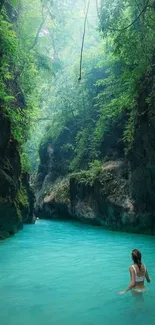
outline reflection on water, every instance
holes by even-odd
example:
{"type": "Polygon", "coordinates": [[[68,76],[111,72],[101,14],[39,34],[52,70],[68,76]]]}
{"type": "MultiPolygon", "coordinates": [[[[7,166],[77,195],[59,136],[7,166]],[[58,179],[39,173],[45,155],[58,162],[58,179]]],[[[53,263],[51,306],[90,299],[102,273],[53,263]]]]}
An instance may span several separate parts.
{"type": "Polygon", "coordinates": [[[147,266],[152,279],[155,278],[155,262],[154,258],[155,244],[155,238],[147,236],[136,235],[106,231],[102,228],[85,225],[78,223],[62,222],[38,221],[35,226],[26,226],[23,231],[7,241],[0,243],[0,258],[1,262],[0,283],[0,324],[5,325],[117,325],[154,325],[155,317],[155,309],[154,305],[155,297],[155,286],[153,282],[149,285],[147,292],[141,295],[135,296],[130,292],[122,296],[118,296],[117,292],[123,289],[128,285],[129,279],[130,251],[136,247],[142,251],[144,258],[144,262],[147,266]]]}

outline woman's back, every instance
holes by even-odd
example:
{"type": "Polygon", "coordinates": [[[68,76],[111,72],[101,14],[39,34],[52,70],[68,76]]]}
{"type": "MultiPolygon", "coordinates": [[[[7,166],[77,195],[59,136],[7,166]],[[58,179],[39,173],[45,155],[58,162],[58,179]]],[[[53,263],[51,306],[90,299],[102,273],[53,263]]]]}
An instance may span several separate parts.
{"type": "Polygon", "coordinates": [[[126,292],[130,290],[132,290],[138,293],[138,294],[144,292],[145,290],[144,281],[146,278],[147,282],[151,282],[146,266],[141,261],[141,254],[139,250],[135,249],[132,252],[132,259],[134,263],[134,264],[129,267],[130,275],[130,283],[126,290],[121,291],[120,294],[124,294],[126,292]]]}
{"type": "Polygon", "coordinates": [[[145,278],[146,270],[146,266],[144,264],[140,264],[140,266],[136,265],[138,264],[133,264],[131,267],[133,268],[135,275],[135,282],[137,283],[144,282],[145,278]]]}

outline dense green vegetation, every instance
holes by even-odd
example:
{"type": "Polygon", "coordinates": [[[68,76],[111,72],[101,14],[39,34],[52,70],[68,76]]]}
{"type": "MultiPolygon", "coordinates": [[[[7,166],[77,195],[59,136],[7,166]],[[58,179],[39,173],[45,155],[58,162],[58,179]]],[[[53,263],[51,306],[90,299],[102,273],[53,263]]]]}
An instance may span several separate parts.
{"type": "MultiPolygon", "coordinates": [[[[70,166],[70,170],[87,168],[89,164],[105,158],[107,154],[106,150],[103,146],[104,139],[106,135],[116,124],[120,125],[120,121],[124,120],[117,140],[120,145],[127,155],[131,149],[134,138],[136,110],[138,97],[144,81],[148,78],[153,67],[154,43],[155,32],[153,27],[154,19],[154,4],[150,1],[137,3],[137,1],[101,1],[96,11],[96,1],[91,1],[92,5],[89,9],[82,66],[82,80],[79,82],[80,41],[83,35],[83,28],[84,16],[79,9],[83,9],[86,2],[80,1],[71,8],[69,0],[65,7],[59,6],[59,12],[55,17],[56,25],[53,31],[54,38],[56,39],[57,51],[56,50],[60,65],[53,78],[50,82],[50,88],[45,105],[44,113],[45,118],[50,119],[49,123],[45,132],[43,143],[47,141],[54,143],[63,132],[64,128],[74,128],[75,132],[73,136],[74,140],[66,144],[62,144],[61,149],[73,157],[70,166]],[[65,18],[59,20],[59,15],[65,18]],[[80,20],[82,17],[82,24],[80,20]]],[[[155,97],[152,90],[145,99],[150,106],[155,97]]]]}
{"type": "MultiPolygon", "coordinates": [[[[155,86],[155,30],[154,26],[155,16],[154,0],[100,0],[31,0],[5,0],[0,2],[0,98],[1,109],[0,120],[1,130],[0,149],[1,153],[0,166],[1,189],[0,197],[6,200],[8,210],[14,202],[16,221],[18,209],[23,220],[29,215],[33,216],[33,208],[34,198],[28,185],[29,177],[25,171],[30,171],[35,180],[36,200],[36,214],[53,213],[52,207],[62,210],[67,206],[66,213],[74,214],[71,208],[83,207],[83,200],[87,199],[88,211],[92,202],[92,215],[97,216],[100,210],[101,216],[108,215],[109,205],[112,210],[110,222],[121,220],[123,228],[123,217],[128,222],[128,218],[134,221],[137,227],[141,222],[142,229],[148,224],[149,231],[155,226],[155,138],[154,90],[155,86]]],[[[85,215],[84,208],[81,215],[85,215]]]]}
{"type": "MultiPolygon", "coordinates": [[[[122,151],[129,152],[133,144],[137,102],[140,90],[143,86],[143,80],[149,77],[154,65],[155,29],[154,30],[155,8],[153,0],[143,1],[132,0],[108,1],[60,0],[51,1],[45,0],[34,0],[30,2],[24,0],[12,1],[1,4],[0,28],[1,50],[1,68],[0,91],[1,107],[10,116],[12,123],[12,135],[20,144],[24,169],[28,167],[27,155],[30,155],[30,163],[33,170],[37,168],[38,160],[38,148],[40,143],[50,142],[54,143],[66,128],[74,128],[73,140],[61,145],[61,150],[72,157],[69,167],[71,171],[86,168],[92,163],[96,164],[107,155],[106,148],[102,148],[107,132],[116,127],[123,119],[123,124],[120,128],[118,140],[122,151]],[[14,7],[14,14],[10,16],[10,6],[14,7]],[[85,43],[81,53],[82,38],[85,43]],[[82,61],[82,69],[80,69],[80,54],[82,61]],[[86,22],[86,29],[84,34],[84,22],[86,22]]],[[[147,103],[153,108],[154,94],[153,89],[147,95],[147,103]]]]}
{"type": "Polygon", "coordinates": [[[24,153],[24,146],[26,141],[27,141],[32,124],[33,117],[37,114],[38,103],[38,98],[36,95],[36,90],[35,86],[37,82],[37,71],[34,54],[29,52],[28,46],[27,49],[22,41],[22,33],[20,23],[20,4],[16,1],[4,2],[4,3],[1,9],[0,22],[0,42],[1,46],[0,55],[0,68],[1,72],[0,77],[0,94],[1,108],[2,112],[8,116],[11,122],[12,136],[9,141],[17,141],[19,145],[24,170],[28,169],[28,164],[26,161],[24,153]]]}

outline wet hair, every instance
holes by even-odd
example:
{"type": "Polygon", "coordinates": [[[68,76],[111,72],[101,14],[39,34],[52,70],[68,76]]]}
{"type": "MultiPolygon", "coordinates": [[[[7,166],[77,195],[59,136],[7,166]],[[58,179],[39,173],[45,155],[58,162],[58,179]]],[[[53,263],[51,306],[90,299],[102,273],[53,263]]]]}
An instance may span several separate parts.
{"type": "Polygon", "coordinates": [[[139,250],[135,249],[132,251],[132,258],[134,262],[134,263],[138,265],[139,269],[141,269],[141,263],[142,265],[141,260],[141,256],[142,258],[141,253],[139,250]]]}

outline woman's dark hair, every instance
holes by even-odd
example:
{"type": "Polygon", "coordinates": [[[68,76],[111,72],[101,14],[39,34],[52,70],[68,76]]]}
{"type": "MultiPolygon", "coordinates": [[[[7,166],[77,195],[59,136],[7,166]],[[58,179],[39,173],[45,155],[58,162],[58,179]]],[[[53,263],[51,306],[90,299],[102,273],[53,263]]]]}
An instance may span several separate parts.
{"type": "Polygon", "coordinates": [[[132,258],[134,262],[134,263],[138,265],[139,269],[141,269],[141,263],[142,265],[141,260],[141,252],[139,250],[135,249],[132,251],[132,258]]]}

